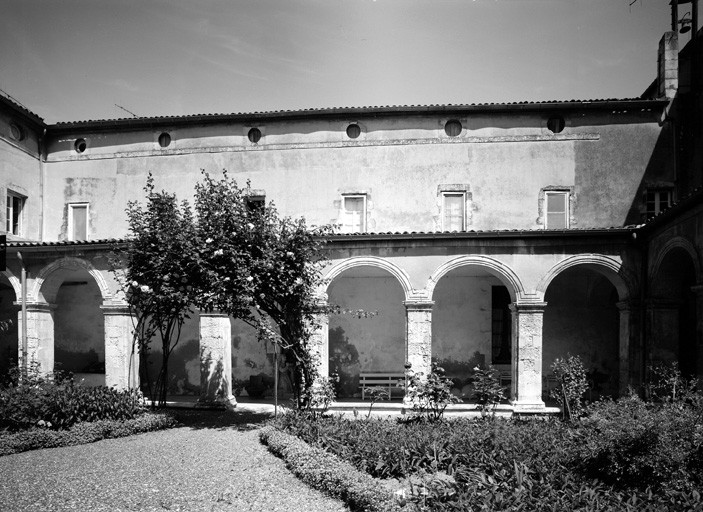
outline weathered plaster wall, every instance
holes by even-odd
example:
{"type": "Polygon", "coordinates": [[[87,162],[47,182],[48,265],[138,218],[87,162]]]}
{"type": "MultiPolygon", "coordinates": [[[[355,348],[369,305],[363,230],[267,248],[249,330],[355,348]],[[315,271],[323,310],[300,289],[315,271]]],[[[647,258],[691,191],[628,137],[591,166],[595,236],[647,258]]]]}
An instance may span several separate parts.
{"type": "MultiPolygon", "coordinates": [[[[643,223],[642,213],[646,211],[642,198],[643,189],[650,187],[674,186],[675,176],[671,132],[653,123],[639,124],[612,124],[597,127],[601,137],[595,148],[588,140],[575,142],[575,192],[577,196],[575,214],[576,227],[597,227],[618,226],[643,223]]],[[[580,129],[587,130],[592,128],[585,123],[580,129]]]]}
{"type": "Polygon", "coordinates": [[[56,308],[54,312],[54,322],[55,362],[57,370],[86,373],[104,373],[105,357],[104,334],[104,318],[100,306],[102,302],[101,294],[94,282],[84,281],[65,283],[59,288],[56,298],[56,308]]]}
{"type": "Polygon", "coordinates": [[[557,357],[580,356],[587,371],[595,371],[596,386],[595,393],[604,394],[616,394],[618,389],[619,355],[619,318],[616,303],[618,299],[614,287],[605,277],[591,270],[577,268],[566,270],[554,279],[547,290],[546,296],[547,306],[544,314],[543,327],[543,371],[545,375],[552,373],[551,366],[557,357]]]}
{"type": "Polygon", "coordinates": [[[419,116],[360,120],[364,131],[358,140],[349,140],[344,133],[347,120],[269,121],[262,129],[264,136],[256,146],[246,140],[247,125],[233,124],[173,126],[171,146],[161,149],[156,141],[161,130],[67,135],[49,142],[47,189],[62,192],[48,197],[46,239],[65,238],[67,217],[66,203],[88,201],[92,206],[89,232],[92,238],[120,236],[126,232],[125,207],[127,200],[142,199],[147,172],[153,172],[157,187],[176,192],[180,198],[191,198],[202,167],[213,174],[225,167],[242,185],[250,178],[253,188],[266,190],[267,199],[273,199],[283,214],[304,215],[311,224],[338,222],[341,193],[367,193],[367,231],[431,231],[441,229],[440,185],[463,185],[469,190],[469,229],[540,229],[538,205],[540,188],[551,186],[574,187],[575,206],[574,215],[575,226],[584,227],[624,225],[633,202],[640,201],[639,188],[646,174],[659,172],[653,155],[667,154],[669,148],[653,113],[624,115],[590,112],[568,117],[565,130],[557,136],[545,129],[545,114],[479,115],[463,120],[464,130],[458,138],[447,138],[442,128],[444,120],[419,116]],[[72,149],[76,136],[88,140],[88,149],[80,155],[72,149]]]}
{"type": "Polygon", "coordinates": [[[39,158],[39,148],[38,135],[12,116],[7,113],[0,111],[0,195],[3,207],[0,211],[0,232],[4,232],[6,223],[5,197],[8,190],[26,198],[23,221],[22,238],[39,239],[41,230],[41,206],[42,202],[41,179],[41,166],[39,158]],[[18,123],[23,129],[25,136],[24,140],[17,141],[10,136],[10,127],[11,123],[18,123]]]}
{"type": "Polygon", "coordinates": [[[342,309],[353,310],[362,310],[379,314],[366,318],[359,318],[353,314],[346,313],[330,315],[329,324],[329,362],[330,374],[337,373],[341,379],[339,385],[342,396],[351,396],[358,392],[358,376],[360,372],[402,372],[405,359],[405,308],[402,303],[404,299],[401,287],[395,278],[376,275],[363,276],[363,268],[348,272],[356,277],[341,276],[330,285],[328,292],[330,303],[339,305],[342,309]]]}

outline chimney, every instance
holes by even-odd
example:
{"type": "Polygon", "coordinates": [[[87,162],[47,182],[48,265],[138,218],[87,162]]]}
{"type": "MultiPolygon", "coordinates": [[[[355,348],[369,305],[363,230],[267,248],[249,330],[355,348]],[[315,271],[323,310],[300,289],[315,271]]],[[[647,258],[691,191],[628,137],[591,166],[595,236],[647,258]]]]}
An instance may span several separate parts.
{"type": "Polygon", "coordinates": [[[676,32],[671,31],[665,33],[659,43],[658,58],[658,97],[663,98],[672,99],[675,97],[678,87],[678,36],[676,32]]]}

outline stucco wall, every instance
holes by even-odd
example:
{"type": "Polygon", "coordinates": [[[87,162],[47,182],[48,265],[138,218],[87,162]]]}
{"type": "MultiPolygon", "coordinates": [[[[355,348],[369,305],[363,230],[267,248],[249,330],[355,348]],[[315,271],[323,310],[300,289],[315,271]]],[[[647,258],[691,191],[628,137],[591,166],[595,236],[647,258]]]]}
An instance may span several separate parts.
{"type": "Polygon", "coordinates": [[[39,160],[38,135],[8,114],[0,111],[0,197],[2,201],[2,207],[0,211],[0,232],[4,232],[6,225],[6,211],[5,207],[6,193],[10,191],[26,198],[21,236],[30,239],[39,239],[41,231],[41,209],[42,203],[41,176],[41,165],[39,160]],[[16,141],[10,135],[10,123],[18,123],[22,128],[25,136],[24,140],[16,141]]]}
{"type": "Polygon", "coordinates": [[[156,141],[161,130],[67,134],[49,141],[46,188],[55,192],[47,196],[46,239],[62,239],[66,236],[67,202],[88,202],[92,205],[89,231],[92,238],[120,236],[126,232],[124,209],[128,200],[142,199],[147,172],[153,172],[157,186],[176,193],[181,198],[191,198],[202,167],[214,175],[225,167],[242,185],[250,178],[253,188],[266,190],[267,199],[273,199],[283,214],[304,215],[312,225],[339,221],[341,193],[367,193],[367,231],[432,231],[441,229],[441,185],[462,185],[468,192],[467,229],[542,229],[539,217],[540,189],[551,186],[573,187],[575,227],[616,226],[629,222],[634,203],[639,204],[642,184],[648,174],[657,180],[673,178],[664,162],[670,146],[653,113],[617,114],[590,111],[566,117],[566,129],[556,136],[545,128],[546,114],[480,115],[463,119],[464,129],[459,138],[446,137],[439,118],[415,116],[358,120],[365,128],[359,140],[349,140],[344,133],[345,120],[273,121],[266,123],[262,140],[254,146],[246,138],[247,126],[235,123],[177,126],[169,130],[174,140],[168,148],[160,149],[156,141]],[[80,155],[72,149],[76,137],[85,137],[89,148],[80,155]]]}

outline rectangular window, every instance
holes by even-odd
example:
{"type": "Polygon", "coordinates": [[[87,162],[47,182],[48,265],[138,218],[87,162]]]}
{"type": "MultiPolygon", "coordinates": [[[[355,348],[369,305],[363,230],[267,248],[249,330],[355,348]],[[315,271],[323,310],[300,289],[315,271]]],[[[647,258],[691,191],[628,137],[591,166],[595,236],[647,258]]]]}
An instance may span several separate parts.
{"type": "Polygon", "coordinates": [[[69,227],[68,240],[81,241],[88,239],[88,209],[89,205],[85,202],[80,204],[69,204],[69,216],[68,223],[69,227]]]}
{"type": "Polygon", "coordinates": [[[546,210],[545,223],[545,228],[550,229],[564,229],[569,227],[569,192],[565,191],[549,191],[545,193],[546,210]]]}
{"type": "Polygon", "coordinates": [[[342,232],[347,233],[353,233],[364,232],[366,229],[366,195],[343,195],[342,214],[342,232]]]}
{"type": "Polygon", "coordinates": [[[671,206],[672,202],[672,190],[660,189],[658,190],[647,190],[645,195],[646,205],[646,218],[650,219],[657,215],[671,206]]]}
{"type": "Polygon", "coordinates": [[[465,206],[466,202],[464,193],[446,192],[442,192],[442,231],[465,231],[465,206]]]}
{"type": "Polygon", "coordinates": [[[23,234],[23,214],[25,198],[13,193],[7,192],[6,211],[6,226],[5,230],[7,233],[19,236],[23,234]]]}
{"type": "Polygon", "coordinates": [[[253,212],[261,210],[265,207],[265,196],[261,195],[253,195],[245,197],[246,204],[248,211],[253,212]]]}

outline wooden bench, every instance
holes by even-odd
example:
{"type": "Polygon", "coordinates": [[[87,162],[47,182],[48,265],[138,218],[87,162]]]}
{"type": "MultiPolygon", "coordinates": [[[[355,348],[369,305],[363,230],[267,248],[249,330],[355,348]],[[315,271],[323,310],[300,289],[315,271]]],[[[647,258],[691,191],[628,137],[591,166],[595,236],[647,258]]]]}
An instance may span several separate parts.
{"type": "Polygon", "coordinates": [[[381,387],[388,390],[388,397],[391,397],[393,388],[399,389],[398,386],[399,381],[404,382],[405,378],[405,374],[402,372],[368,372],[359,374],[359,383],[362,395],[362,401],[365,397],[367,389],[378,387],[381,387]]]}

